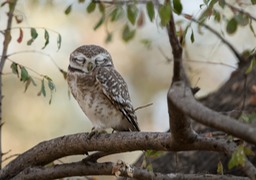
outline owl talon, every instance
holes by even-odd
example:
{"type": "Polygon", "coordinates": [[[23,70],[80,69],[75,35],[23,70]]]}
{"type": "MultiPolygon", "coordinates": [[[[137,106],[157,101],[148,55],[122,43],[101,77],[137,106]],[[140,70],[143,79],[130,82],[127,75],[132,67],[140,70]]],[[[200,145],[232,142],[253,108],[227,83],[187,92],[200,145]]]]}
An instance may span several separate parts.
{"type": "Polygon", "coordinates": [[[89,141],[97,132],[98,131],[91,131],[88,136],[89,141]]]}
{"type": "Polygon", "coordinates": [[[96,136],[96,138],[101,134],[108,133],[104,130],[98,130],[93,127],[91,132],[89,133],[88,138],[89,139],[90,139],[94,136],[96,136]]]}

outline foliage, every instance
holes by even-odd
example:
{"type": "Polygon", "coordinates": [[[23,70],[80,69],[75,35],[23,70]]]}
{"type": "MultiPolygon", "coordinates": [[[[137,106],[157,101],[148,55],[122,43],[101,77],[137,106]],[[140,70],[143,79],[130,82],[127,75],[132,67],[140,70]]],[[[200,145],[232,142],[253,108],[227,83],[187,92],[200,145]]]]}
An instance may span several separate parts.
{"type": "MultiPolygon", "coordinates": [[[[105,42],[111,42],[113,39],[113,33],[109,30],[107,25],[109,22],[114,23],[118,21],[123,24],[121,36],[124,41],[127,42],[131,41],[136,35],[136,31],[142,28],[147,19],[151,22],[157,24],[162,28],[166,27],[170,19],[170,13],[171,11],[178,15],[184,16],[186,20],[191,16],[187,14],[183,14],[183,8],[182,4],[180,0],[164,1],[163,3],[151,1],[144,2],[136,1],[129,1],[125,2],[119,1],[114,2],[110,1],[106,2],[107,1],[94,0],[89,3],[85,3],[86,9],[88,13],[96,12],[101,14],[101,16],[95,25],[93,30],[96,30],[106,23],[105,27],[107,36],[106,37],[105,42]]],[[[226,31],[229,35],[233,35],[237,30],[240,27],[248,26],[254,35],[256,36],[252,23],[255,19],[248,13],[228,3],[224,0],[204,0],[200,7],[203,10],[199,18],[200,23],[212,17],[213,17],[216,23],[226,23],[226,31]],[[233,13],[231,17],[228,17],[222,12],[228,9],[230,9],[232,13],[233,13]]],[[[182,30],[182,40],[184,41],[188,31],[188,27],[191,27],[191,22],[188,22],[185,30],[182,30]]],[[[65,9],[65,14],[70,14],[73,3],[65,9]]],[[[190,35],[190,39],[192,43],[195,41],[193,29],[190,35]]],[[[255,0],[251,0],[251,4],[255,4],[255,0]]],[[[78,3],[83,3],[84,1],[79,0],[78,3]]],[[[240,5],[242,5],[242,2],[236,2],[240,5]]]]}
{"type": "Polygon", "coordinates": [[[253,151],[251,149],[241,145],[236,148],[236,149],[233,153],[231,158],[228,164],[228,168],[231,169],[237,166],[244,166],[244,164],[246,160],[246,156],[249,155],[254,155],[253,151]]]}
{"type": "MultiPolygon", "coordinates": [[[[168,1],[166,1],[162,4],[156,5],[153,1],[149,1],[144,4],[136,1],[129,1],[128,3],[122,2],[109,2],[111,8],[106,8],[108,3],[103,1],[92,1],[88,4],[86,4],[86,9],[89,14],[96,11],[101,13],[101,17],[94,26],[94,31],[100,27],[105,23],[106,24],[110,22],[114,23],[118,21],[122,21],[123,25],[121,36],[124,41],[128,42],[134,38],[136,33],[137,29],[142,28],[146,21],[145,17],[148,17],[151,23],[155,21],[156,17],[160,18],[160,22],[159,24],[163,29],[167,25],[170,19],[170,12],[173,11],[177,14],[182,14],[182,5],[180,0],[174,0],[172,4],[168,1]],[[157,15],[158,12],[158,16],[157,15]]],[[[106,28],[107,35],[105,42],[111,42],[113,37],[113,32],[106,28]]],[[[71,13],[73,3],[67,7],[65,11],[64,11],[67,15],[71,13]]],[[[78,3],[82,3],[82,1],[78,1],[78,3]]],[[[107,26],[103,27],[107,28],[107,26]]]]}
{"type": "MultiPolygon", "coordinates": [[[[60,33],[56,32],[57,31],[46,29],[48,28],[34,27],[24,27],[22,26],[23,20],[23,16],[14,14],[14,18],[16,22],[16,23],[20,25],[19,27],[12,27],[7,30],[12,31],[19,30],[19,35],[17,39],[17,43],[21,43],[26,40],[24,40],[24,33],[28,33],[26,31],[30,31],[30,37],[26,42],[27,45],[30,46],[35,42],[35,40],[43,34],[44,44],[42,47],[42,51],[43,50],[49,45],[51,37],[54,34],[58,35],[57,36],[56,45],[57,43],[57,50],[61,49],[61,45],[62,39],[60,33]],[[40,32],[43,31],[43,33],[40,32]]],[[[33,77],[33,76],[30,75],[29,71],[33,72],[41,77],[41,87],[38,96],[43,95],[45,98],[46,94],[46,91],[44,82],[46,79],[48,83],[48,87],[50,91],[50,98],[49,103],[51,103],[52,99],[52,94],[56,89],[52,79],[48,76],[46,75],[42,75],[36,72],[32,69],[28,67],[26,67],[18,63],[11,60],[10,58],[13,54],[20,53],[24,53],[22,52],[17,52],[13,53],[6,56],[6,60],[7,60],[11,61],[11,65],[10,67],[12,71],[13,74],[17,75],[17,77],[21,79],[19,80],[24,83],[25,87],[25,93],[31,84],[35,86],[37,86],[37,84],[33,77]]],[[[2,7],[9,4],[9,8],[12,8],[13,3],[11,2],[6,1],[1,4],[1,8],[2,7]]],[[[54,63],[60,71],[64,76],[65,79],[65,76],[66,72],[65,71],[61,69],[54,63]]],[[[68,14],[71,10],[71,6],[69,7],[65,13],[68,14]]],[[[10,32],[10,39],[12,39],[12,35],[10,32]]],[[[53,60],[52,57],[51,60],[53,60]]],[[[7,15],[8,17],[8,12],[7,15]]]]}
{"type": "Polygon", "coordinates": [[[159,151],[151,150],[147,150],[144,155],[142,165],[142,167],[146,168],[147,170],[152,172],[153,171],[153,167],[151,162],[152,160],[158,158],[156,157],[160,157],[163,153],[159,151]]]}

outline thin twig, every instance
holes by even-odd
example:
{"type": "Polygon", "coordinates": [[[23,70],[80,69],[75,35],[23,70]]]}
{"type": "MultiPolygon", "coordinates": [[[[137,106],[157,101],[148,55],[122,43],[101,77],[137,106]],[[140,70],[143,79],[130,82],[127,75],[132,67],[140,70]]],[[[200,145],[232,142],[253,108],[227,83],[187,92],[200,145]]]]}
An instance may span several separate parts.
{"type": "Polygon", "coordinates": [[[148,107],[154,104],[152,103],[147,104],[142,106],[140,106],[136,108],[135,107],[135,111],[148,107]]]}
{"type": "Polygon", "coordinates": [[[231,8],[231,9],[236,11],[247,16],[253,20],[256,21],[256,18],[251,15],[250,13],[246,12],[245,11],[230,4],[225,1],[223,1],[225,5],[226,5],[231,8]]]}
{"type": "Polygon", "coordinates": [[[8,57],[21,54],[30,53],[36,53],[40,54],[49,58],[56,67],[60,70],[61,69],[55,61],[51,56],[51,55],[48,54],[41,51],[35,50],[27,50],[23,51],[20,51],[11,53],[5,56],[7,56],[8,57]]]}
{"type": "Polygon", "coordinates": [[[12,60],[8,57],[7,60],[18,65],[22,67],[24,67],[34,73],[41,77],[45,77],[45,75],[39,73],[33,69],[29,67],[18,63],[12,60]]]}
{"type": "MultiPolygon", "coordinates": [[[[17,0],[12,0],[14,1],[9,1],[9,12],[6,14],[8,14],[7,27],[4,33],[3,49],[2,51],[0,63],[0,124],[2,124],[2,99],[3,95],[2,88],[2,73],[4,65],[6,60],[6,56],[8,51],[9,44],[11,40],[11,35],[10,30],[12,25],[13,15],[16,6],[17,0]]],[[[0,127],[0,170],[2,167],[2,140],[1,142],[2,136],[2,127],[0,127]]]]}
{"type": "Polygon", "coordinates": [[[16,157],[20,155],[21,154],[14,154],[12,155],[11,155],[2,160],[2,162],[6,161],[14,157],[16,157]]]}
{"type": "Polygon", "coordinates": [[[124,4],[133,4],[137,3],[141,4],[145,4],[149,2],[151,1],[145,0],[143,0],[138,2],[131,0],[125,0],[119,1],[121,0],[115,1],[116,0],[111,1],[103,0],[92,0],[92,2],[97,3],[111,4],[115,5],[119,4],[123,5],[124,4]]]}
{"type": "Polygon", "coordinates": [[[187,19],[196,23],[199,24],[199,25],[204,27],[218,37],[223,43],[227,45],[237,58],[239,62],[244,62],[244,59],[238,52],[231,43],[230,43],[225,39],[215,30],[203,22],[201,22],[189,15],[183,14],[183,16],[187,19]]]}
{"type": "Polygon", "coordinates": [[[203,63],[210,64],[217,65],[221,65],[234,69],[238,69],[236,67],[222,62],[214,62],[210,61],[204,62],[206,61],[202,61],[190,59],[189,58],[188,62],[196,63],[200,63],[205,64],[203,63]]]}

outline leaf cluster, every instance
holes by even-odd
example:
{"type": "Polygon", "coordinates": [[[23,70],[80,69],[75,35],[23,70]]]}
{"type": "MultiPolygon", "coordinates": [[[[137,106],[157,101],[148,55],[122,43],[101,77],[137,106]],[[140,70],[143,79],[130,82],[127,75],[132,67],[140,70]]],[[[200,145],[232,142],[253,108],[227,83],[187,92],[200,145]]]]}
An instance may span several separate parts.
{"type": "MultiPolygon", "coordinates": [[[[28,47],[29,46],[32,45],[32,44],[38,37],[39,36],[38,31],[37,29],[41,29],[42,28],[36,28],[32,27],[28,29],[30,29],[30,38],[27,42],[28,47]]],[[[43,28],[44,32],[44,47],[43,45],[42,49],[45,49],[47,45],[48,45],[50,41],[50,37],[49,32],[47,29],[43,28]]],[[[24,28],[20,27],[19,30],[19,37],[17,38],[17,42],[20,43],[23,41],[24,34],[23,30],[28,28],[24,28]]],[[[61,43],[62,39],[60,34],[58,32],[57,35],[58,33],[57,40],[57,46],[58,50],[60,49],[61,45],[61,43]]]]}
{"type": "MultiPolygon", "coordinates": [[[[33,86],[37,86],[37,84],[34,79],[29,73],[26,67],[23,66],[13,61],[10,67],[12,69],[12,73],[16,75],[20,80],[22,82],[25,84],[25,88],[24,92],[26,92],[28,88],[32,83],[33,86]]],[[[41,85],[40,90],[37,94],[39,96],[44,95],[42,96],[46,97],[46,92],[45,81],[47,81],[47,86],[50,91],[50,97],[49,104],[51,104],[52,100],[52,94],[56,89],[55,85],[50,77],[46,75],[39,75],[42,77],[40,81],[41,81],[41,85]]]]}
{"type": "MultiPolygon", "coordinates": [[[[172,11],[177,14],[181,14],[183,8],[180,0],[175,0],[170,3],[170,1],[166,1],[161,4],[157,4],[153,1],[149,1],[145,3],[141,3],[136,1],[102,1],[94,0],[89,3],[86,8],[86,12],[90,14],[95,11],[100,12],[101,16],[95,25],[93,30],[96,30],[105,24],[106,34],[107,34],[105,42],[110,42],[113,38],[113,32],[110,31],[107,26],[108,23],[113,23],[118,22],[123,24],[121,36],[124,41],[128,42],[134,38],[136,34],[137,29],[142,28],[147,20],[147,17],[150,22],[155,22],[157,16],[160,20],[159,25],[164,28],[168,23],[170,19],[170,12],[172,11]]],[[[64,11],[66,15],[70,14],[72,10],[72,3],[64,11]]],[[[78,1],[79,3],[83,3],[85,1],[78,1]]]]}

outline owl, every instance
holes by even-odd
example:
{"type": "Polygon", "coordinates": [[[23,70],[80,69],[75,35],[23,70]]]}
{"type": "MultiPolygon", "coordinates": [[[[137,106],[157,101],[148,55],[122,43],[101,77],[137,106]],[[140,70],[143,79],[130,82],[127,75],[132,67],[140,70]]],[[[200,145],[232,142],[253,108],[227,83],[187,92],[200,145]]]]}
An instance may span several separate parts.
{"type": "Polygon", "coordinates": [[[84,45],[73,51],[70,56],[70,60],[68,68],[67,79],[70,90],[75,99],[76,99],[82,110],[88,118],[93,124],[92,132],[100,132],[106,129],[111,128],[116,131],[140,131],[134,109],[131,102],[127,85],[121,75],[116,71],[110,54],[102,47],[94,45],[84,45]]]}

